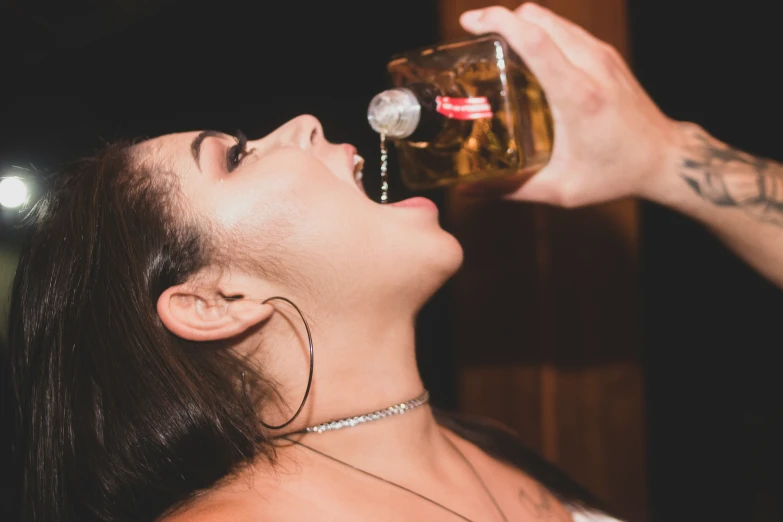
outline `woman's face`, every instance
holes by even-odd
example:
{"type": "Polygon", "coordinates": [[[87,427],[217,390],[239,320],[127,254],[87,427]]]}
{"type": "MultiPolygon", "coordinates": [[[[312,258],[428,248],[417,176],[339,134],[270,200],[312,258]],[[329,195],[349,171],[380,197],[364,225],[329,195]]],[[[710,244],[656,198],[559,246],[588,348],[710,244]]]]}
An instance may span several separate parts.
{"type": "Polygon", "coordinates": [[[425,300],[456,271],[462,261],[462,251],[455,239],[439,227],[437,207],[424,201],[408,200],[408,204],[380,204],[368,198],[355,177],[356,151],[351,145],[328,143],[317,119],[311,116],[299,116],[263,138],[248,142],[244,154],[237,150],[237,138],[209,131],[167,135],[142,144],[156,159],[171,165],[179,177],[181,192],[188,206],[224,238],[225,258],[257,267],[259,276],[282,279],[276,282],[302,286],[348,305],[352,299],[366,304],[368,296],[396,295],[425,300]]]}

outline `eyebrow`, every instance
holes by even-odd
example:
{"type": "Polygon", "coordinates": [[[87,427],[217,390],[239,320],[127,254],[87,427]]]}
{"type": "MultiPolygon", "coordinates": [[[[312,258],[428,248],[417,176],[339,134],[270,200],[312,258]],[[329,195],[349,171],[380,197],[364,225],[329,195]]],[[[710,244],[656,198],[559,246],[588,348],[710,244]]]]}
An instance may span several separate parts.
{"type": "Polygon", "coordinates": [[[200,172],[201,171],[200,162],[201,145],[206,138],[215,137],[225,137],[226,135],[221,132],[213,130],[204,130],[197,135],[194,139],[191,144],[191,152],[194,160],[200,172]]]}

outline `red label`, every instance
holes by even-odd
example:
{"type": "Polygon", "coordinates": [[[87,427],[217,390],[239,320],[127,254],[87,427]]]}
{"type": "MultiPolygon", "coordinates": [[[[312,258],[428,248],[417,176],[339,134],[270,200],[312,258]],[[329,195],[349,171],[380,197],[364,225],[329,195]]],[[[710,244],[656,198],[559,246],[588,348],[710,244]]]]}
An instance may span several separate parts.
{"type": "Polygon", "coordinates": [[[436,96],[436,108],[437,112],[451,119],[464,120],[471,120],[492,117],[493,113],[486,97],[476,97],[458,98],[452,97],[436,96]]]}

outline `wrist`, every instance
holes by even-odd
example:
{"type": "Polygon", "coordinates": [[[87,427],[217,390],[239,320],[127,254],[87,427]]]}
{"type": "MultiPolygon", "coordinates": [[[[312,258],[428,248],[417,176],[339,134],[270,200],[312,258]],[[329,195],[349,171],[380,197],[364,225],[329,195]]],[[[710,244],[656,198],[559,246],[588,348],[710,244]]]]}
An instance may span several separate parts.
{"type": "Polygon", "coordinates": [[[670,124],[664,134],[658,154],[657,168],[650,173],[639,194],[644,199],[663,205],[671,207],[678,207],[694,195],[682,178],[682,170],[685,160],[693,154],[694,135],[706,135],[705,131],[698,125],[693,123],[670,120],[670,124]]]}

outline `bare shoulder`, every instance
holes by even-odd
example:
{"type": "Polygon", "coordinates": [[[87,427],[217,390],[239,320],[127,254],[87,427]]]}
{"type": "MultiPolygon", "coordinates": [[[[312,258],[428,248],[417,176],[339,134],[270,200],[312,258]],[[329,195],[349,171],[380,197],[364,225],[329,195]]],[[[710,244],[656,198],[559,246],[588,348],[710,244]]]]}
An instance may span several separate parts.
{"type": "Polygon", "coordinates": [[[298,474],[285,474],[279,470],[273,471],[267,468],[250,466],[218,485],[197,495],[191,500],[161,518],[157,522],[289,522],[317,516],[317,506],[302,494],[303,489],[299,483],[298,474]]]}
{"type": "Polygon", "coordinates": [[[279,518],[259,517],[258,509],[254,509],[253,502],[255,496],[255,490],[249,488],[242,492],[237,491],[237,486],[232,484],[230,488],[223,486],[201,493],[188,502],[178,507],[159,520],[158,522],[221,522],[225,521],[248,522],[279,522],[279,518]]]}
{"type": "Polygon", "coordinates": [[[210,494],[208,498],[200,499],[181,507],[158,521],[159,522],[290,522],[291,518],[289,513],[280,508],[282,499],[279,501],[271,502],[258,496],[255,492],[248,491],[243,495],[210,494]]]}
{"type": "Polygon", "coordinates": [[[177,511],[159,520],[159,522],[226,522],[230,521],[239,522],[263,522],[241,507],[229,505],[226,503],[218,503],[195,507],[187,507],[177,511]]]}

